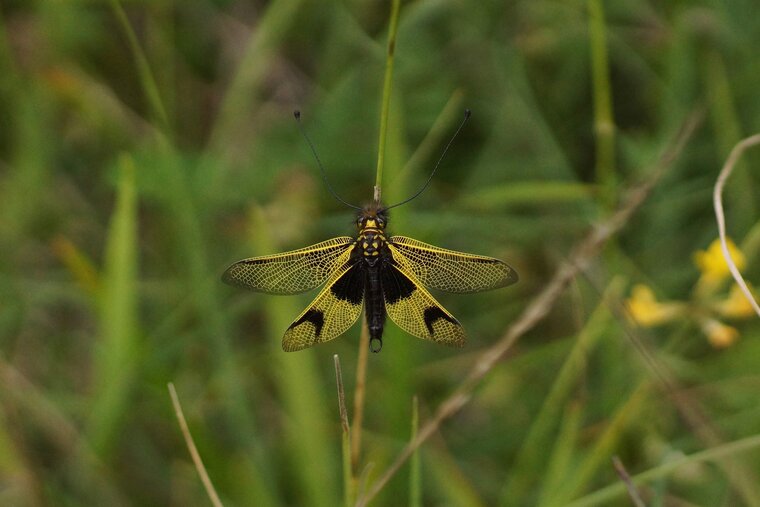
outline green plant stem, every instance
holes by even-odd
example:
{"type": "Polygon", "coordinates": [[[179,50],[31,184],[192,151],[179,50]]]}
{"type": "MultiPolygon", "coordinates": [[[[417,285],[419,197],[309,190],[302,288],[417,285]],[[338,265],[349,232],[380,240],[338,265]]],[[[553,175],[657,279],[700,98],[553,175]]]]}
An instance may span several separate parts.
{"type": "Polygon", "coordinates": [[[591,59],[591,67],[593,87],[594,117],[594,130],[596,138],[596,156],[595,169],[597,182],[600,186],[600,200],[606,210],[612,210],[615,205],[615,128],[612,106],[612,100],[606,38],[606,28],[602,0],[588,0],[591,59]]]}
{"type": "Polygon", "coordinates": [[[400,5],[400,0],[393,0],[390,21],[387,49],[386,64],[381,111],[378,153],[376,176],[376,181],[374,189],[374,201],[379,202],[381,198],[382,175],[384,162],[390,101],[391,96],[395,49],[400,5]]]}
{"type": "MultiPolygon", "coordinates": [[[[396,37],[400,7],[400,0],[393,0],[389,28],[386,65],[381,112],[381,118],[376,179],[374,190],[374,200],[379,203],[381,196],[381,186],[388,121],[396,37]]],[[[353,470],[357,470],[361,446],[361,435],[364,406],[367,364],[369,343],[369,334],[365,317],[362,326],[357,363],[356,384],[354,399],[354,412],[351,437],[351,461],[353,470]]]]}

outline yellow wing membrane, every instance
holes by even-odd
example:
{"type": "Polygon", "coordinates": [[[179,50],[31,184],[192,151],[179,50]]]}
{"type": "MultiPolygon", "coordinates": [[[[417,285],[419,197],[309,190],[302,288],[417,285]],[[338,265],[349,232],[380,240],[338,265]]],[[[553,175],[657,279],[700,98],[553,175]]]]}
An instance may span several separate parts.
{"type": "Polygon", "coordinates": [[[233,264],[222,274],[222,280],[231,285],[251,290],[272,294],[296,294],[315,288],[326,280],[329,275],[348,260],[355,239],[347,236],[331,239],[302,249],[271,255],[244,259],[233,264]]]}
{"type": "Polygon", "coordinates": [[[286,352],[299,350],[334,339],[350,328],[358,318],[361,312],[364,295],[364,281],[360,262],[345,262],[328,281],[325,286],[311,304],[290,325],[283,338],[282,347],[286,352]]]}
{"type": "Polygon", "coordinates": [[[419,338],[454,347],[462,347],[465,342],[465,333],[459,322],[444,308],[440,305],[420,283],[413,274],[406,271],[404,267],[399,265],[394,262],[381,272],[386,312],[393,322],[406,332],[419,338]]]}
{"type": "Polygon", "coordinates": [[[394,260],[402,268],[414,275],[419,282],[427,287],[453,293],[469,293],[493,289],[513,284],[518,280],[517,271],[498,259],[450,250],[431,245],[403,236],[393,236],[388,243],[394,260]]]}

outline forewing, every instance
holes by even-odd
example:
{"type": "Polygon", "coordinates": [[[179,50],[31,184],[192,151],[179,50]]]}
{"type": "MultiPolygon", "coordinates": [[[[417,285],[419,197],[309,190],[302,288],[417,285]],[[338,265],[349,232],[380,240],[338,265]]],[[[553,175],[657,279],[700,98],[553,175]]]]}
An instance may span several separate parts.
{"type": "Polygon", "coordinates": [[[301,249],[283,253],[246,259],[234,263],[223,273],[222,280],[231,285],[256,291],[273,294],[297,294],[314,288],[322,283],[340,266],[347,262],[355,240],[350,237],[338,237],[301,249]]]}
{"type": "Polygon", "coordinates": [[[381,271],[381,280],[387,313],[394,323],[408,333],[419,338],[451,346],[462,347],[465,342],[465,334],[461,325],[446,309],[441,306],[419,282],[412,273],[405,272],[405,268],[392,262],[384,265],[381,271]]]}
{"type": "Polygon", "coordinates": [[[297,351],[335,338],[350,328],[360,315],[364,296],[364,288],[365,284],[363,268],[361,261],[346,262],[330,279],[315,299],[289,327],[284,336],[282,346],[285,351],[297,351]]]}
{"type": "Polygon", "coordinates": [[[393,257],[396,262],[410,272],[425,286],[439,290],[456,293],[469,293],[493,289],[513,284],[519,279],[516,271],[505,263],[494,258],[440,248],[404,236],[393,236],[388,243],[393,257]]]}

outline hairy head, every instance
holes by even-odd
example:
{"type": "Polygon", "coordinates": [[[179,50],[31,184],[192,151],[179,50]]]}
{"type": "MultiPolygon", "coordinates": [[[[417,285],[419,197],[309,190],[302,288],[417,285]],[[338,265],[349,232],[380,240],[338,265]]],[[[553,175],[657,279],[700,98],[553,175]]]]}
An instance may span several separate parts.
{"type": "Polygon", "coordinates": [[[383,206],[378,203],[373,203],[364,207],[357,215],[357,227],[361,230],[367,228],[376,228],[382,230],[384,230],[388,222],[388,212],[383,206]]]}

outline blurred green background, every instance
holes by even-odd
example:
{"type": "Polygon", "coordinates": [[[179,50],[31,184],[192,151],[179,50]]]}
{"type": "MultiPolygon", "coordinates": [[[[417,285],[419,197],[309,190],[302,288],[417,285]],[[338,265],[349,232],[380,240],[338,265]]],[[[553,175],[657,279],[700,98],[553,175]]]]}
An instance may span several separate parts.
{"type": "MultiPolygon", "coordinates": [[[[208,505],[179,430],[165,384],[174,381],[201,455],[225,505],[333,505],[342,503],[341,440],[332,356],[340,353],[349,402],[354,391],[359,326],[329,344],[289,355],[280,350],[282,332],[313,296],[274,297],[224,287],[218,279],[227,264],[244,257],[296,248],[354,231],[353,213],[331,199],[291,115],[298,108],[337,191],[351,203],[372,198],[389,1],[104,1],[3,0],[0,4],[0,505],[208,505]]],[[[359,468],[371,483],[409,439],[413,395],[419,395],[421,422],[462,380],[479,354],[497,340],[590,227],[609,214],[631,182],[644,178],[672,135],[692,112],[701,110],[703,122],[638,215],[568,290],[545,321],[528,333],[476,391],[469,405],[423,446],[419,480],[423,505],[563,505],[620,482],[610,462],[616,454],[633,475],[714,446],[755,435],[760,429],[760,328],[747,311],[727,311],[730,284],[724,279],[708,283],[692,259],[717,237],[710,196],[719,169],[735,142],[760,129],[760,18],[755,1],[526,1],[423,0],[402,2],[384,184],[386,202],[402,200],[423,182],[467,106],[474,112],[424,195],[392,213],[391,231],[450,248],[503,258],[518,269],[522,281],[509,289],[466,296],[436,295],[469,331],[468,347],[454,351],[412,338],[389,324],[382,353],[369,356],[364,440],[359,468]],[[678,300],[676,315],[636,327],[615,311],[640,283],[655,313],[678,300]],[[681,409],[652,370],[653,363],[672,378],[681,409]],[[651,351],[647,363],[631,336],[651,351]]],[[[722,462],[689,460],[672,473],[658,475],[641,490],[649,505],[759,505],[760,453],[731,451],[722,462]]],[[[744,252],[747,278],[758,280],[757,151],[744,157],[726,190],[729,233],[744,252]]],[[[406,505],[410,490],[407,464],[372,505],[406,505]]],[[[596,504],[627,505],[625,493],[596,504]]]]}

